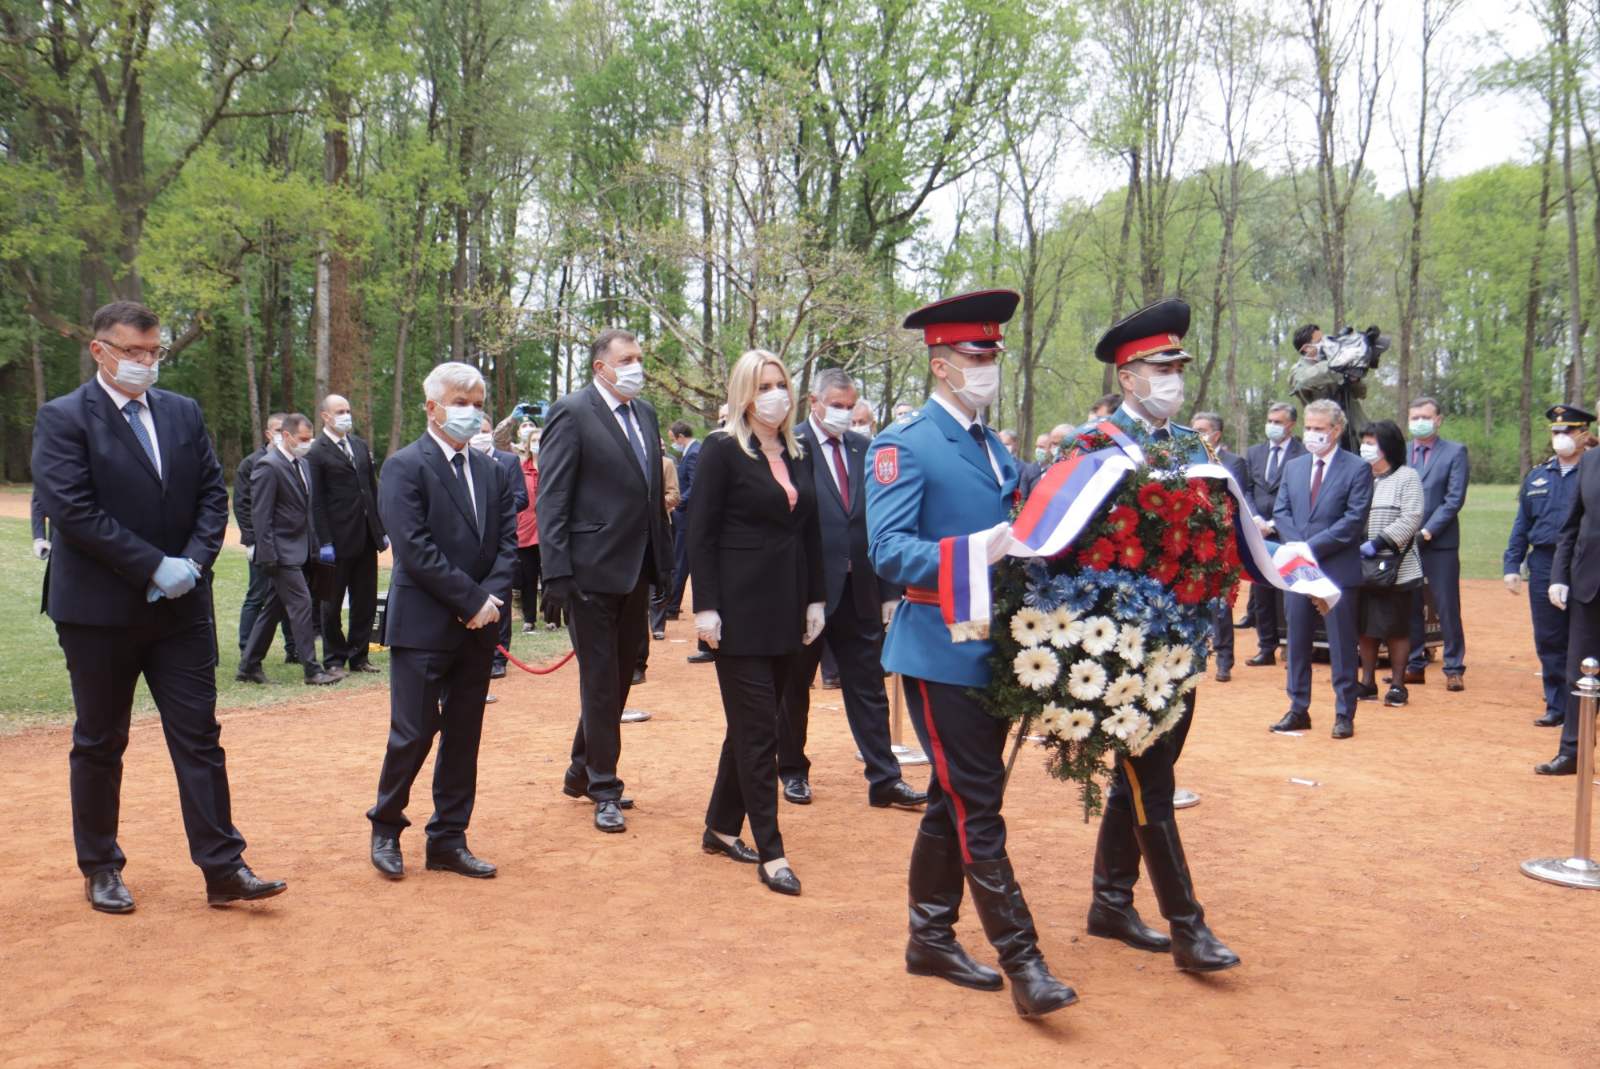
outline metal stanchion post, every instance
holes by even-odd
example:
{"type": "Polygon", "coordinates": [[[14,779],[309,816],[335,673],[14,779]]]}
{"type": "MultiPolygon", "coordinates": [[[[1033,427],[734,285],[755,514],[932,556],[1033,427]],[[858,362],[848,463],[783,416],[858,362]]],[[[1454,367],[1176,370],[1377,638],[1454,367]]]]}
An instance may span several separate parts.
{"type": "Polygon", "coordinates": [[[1199,805],[1202,798],[1196,792],[1183,788],[1176,788],[1173,797],[1173,809],[1184,809],[1199,805]]]}
{"type": "MultiPolygon", "coordinates": [[[[889,690],[891,698],[891,718],[890,722],[891,750],[901,766],[928,765],[929,760],[925,753],[918,747],[906,745],[903,741],[904,725],[903,689],[901,676],[896,672],[890,678],[889,690]]],[[[856,755],[857,760],[864,761],[864,756],[857,750],[856,755]]]]}
{"type": "Polygon", "coordinates": [[[1600,889],[1600,865],[1590,857],[1594,779],[1594,755],[1596,732],[1596,712],[1600,701],[1600,663],[1593,657],[1583,659],[1581,667],[1584,678],[1577,681],[1574,695],[1578,697],[1579,728],[1577,754],[1577,793],[1573,855],[1565,858],[1541,858],[1524,861],[1521,866],[1523,873],[1535,879],[1570,887],[1600,889]]]}

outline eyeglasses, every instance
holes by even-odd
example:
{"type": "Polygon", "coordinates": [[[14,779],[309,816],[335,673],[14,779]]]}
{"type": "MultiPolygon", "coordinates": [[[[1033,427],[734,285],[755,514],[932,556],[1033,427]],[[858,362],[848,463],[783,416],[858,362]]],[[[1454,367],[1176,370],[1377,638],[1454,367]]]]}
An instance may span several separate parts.
{"type": "Polygon", "coordinates": [[[128,358],[147,365],[161,363],[170,355],[171,349],[166,346],[159,346],[153,349],[135,348],[125,348],[102,338],[97,338],[101,345],[111,350],[121,358],[128,358]]]}

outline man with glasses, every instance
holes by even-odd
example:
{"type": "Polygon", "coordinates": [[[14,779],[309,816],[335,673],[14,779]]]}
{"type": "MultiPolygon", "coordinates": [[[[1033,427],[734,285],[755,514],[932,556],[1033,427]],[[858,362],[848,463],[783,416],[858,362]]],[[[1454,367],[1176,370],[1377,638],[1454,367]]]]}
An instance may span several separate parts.
{"type": "Polygon", "coordinates": [[[157,317],[140,303],[115,302],[94,313],[90,350],[99,370],[89,382],[40,408],[35,421],[32,462],[35,491],[52,524],[54,543],[45,583],[44,608],[55,624],[71,678],[76,714],[69,767],[75,848],[91,907],[111,914],[132,912],[135,903],[120,875],[127,859],[117,843],[123,753],[128,743],[133,691],[142,675],[156,704],[174,767],[191,858],[204,874],[208,905],[279,895],[286,884],[258,879],[243,862],[244,841],[233,824],[228,778],[216,714],[216,654],[209,572],[221,548],[227,517],[227,490],[197,402],[179,394],[152,389],[164,356],[157,317]]]}

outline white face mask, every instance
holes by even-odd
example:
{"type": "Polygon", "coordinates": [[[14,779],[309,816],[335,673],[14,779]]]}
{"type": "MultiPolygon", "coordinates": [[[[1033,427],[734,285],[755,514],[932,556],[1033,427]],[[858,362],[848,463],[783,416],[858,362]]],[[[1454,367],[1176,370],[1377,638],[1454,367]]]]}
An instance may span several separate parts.
{"type": "Polygon", "coordinates": [[[298,459],[302,459],[308,455],[312,444],[310,441],[297,441],[292,446],[292,453],[298,459]]]}
{"type": "Polygon", "coordinates": [[[1285,429],[1282,425],[1270,422],[1266,425],[1265,432],[1267,440],[1274,443],[1281,441],[1285,436],[1285,429]]]}
{"type": "Polygon", "coordinates": [[[754,402],[755,417],[761,422],[772,427],[780,426],[790,411],[790,401],[786,388],[773,388],[759,392],[754,402]]]}
{"type": "Polygon", "coordinates": [[[332,422],[333,429],[341,434],[347,434],[353,429],[353,416],[349,413],[341,413],[334,416],[332,422]]]}
{"type": "Polygon", "coordinates": [[[1303,433],[1302,442],[1311,453],[1320,455],[1325,451],[1329,443],[1329,436],[1326,432],[1308,429],[1303,433]]]}
{"type": "MultiPolygon", "coordinates": [[[[994,363],[955,369],[962,375],[962,385],[958,388],[947,379],[955,396],[975,410],[987,408],[997,396],[1000,383],[1000,370],[994,363]]],[[[947,363],[947,367],[955,367],[947,363]]]]}
{"type": "Polygon", "coordinates": [[[610,384],[615,393],[625,400],[631,400],[640,393],[645,383],[645,374],[642,362],[636,361],[612,369],[615,376],[615,382],[610,384]]]}
{"type": "Polygon", "coordinates": [[[1147,415],[1156,420],[1167,420],[1176,415],[1184,403],[1185,391],[1182,374],[1167,374],[1154,377],[1137,376],[1146,386],[1148,391],[1145,396],[1134,395],[1147,415]]]}
{"type": "Polygon", "coordinates": [[[852,423],[850,429],[854,432],[869,438],[872,436],[872,427],[870,423],[852,423]]]}
{"type": "Polygon", "coordinates": [[[129,391],[141,393],[154,385],[159,378],[159,364],[146,365],[130,359],[118,358],[115,372],[112,377],[115,383],[129,391]]]}
{"type": "Polygon", "coordinates": [[[1577,441],[1571,434],[1559,433],[1552,436],[1552,448],[1557,455],[1564,458],[1571,456],[1577,451],[1577,441]]]}
{"type": "Polygon", "coordinates": [[[281,448],[283,443],[283,437],[281,432],[272,432],[270,435],[270,444],[276,448],[281,448]]]}
{"type": "Polygon", "coordinates": [[[469,446],[486,454],[492,453],[494,446],[494,440],[492,432],[480,432],[469,438],[469,446]]]}
{"type": "Polygon", "coordinates": [[[1359,454],[1362,460],[1369,464],[1373,464],[1379,460],[1382,456],[1380,448],[1374,443],[1369,443],[1363,442],[1359,448],[1359,454]]]}
{"type": "Polygon", "coordinates": [[[826,432],[833,437],[837,437],[845,433],[850,427],[850,408],[826,407],[821,410],[819,421],[826,432]]]}
{"type": "Polygon", "coordinates": [[[519,429],[519,437],[526,442],[532,439],[535,429],[532,425],[525,425],[519,429]]]}

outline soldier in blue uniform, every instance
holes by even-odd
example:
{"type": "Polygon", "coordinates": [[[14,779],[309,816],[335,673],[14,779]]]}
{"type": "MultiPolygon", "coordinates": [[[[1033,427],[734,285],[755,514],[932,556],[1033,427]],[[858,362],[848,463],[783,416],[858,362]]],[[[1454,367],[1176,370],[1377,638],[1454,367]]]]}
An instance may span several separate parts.
{"type": "MultiPolygon", "coordinates": [[[[1210,931],[1195,895],[1172,806],[1175,785],[1174,770],[1194,716],[1195,691],[1183,696],[1188,710],[1177,726],[1139,757],[1118,760],[1098,835],[1087,929],[1092,935],[1120,940],[1137,949],[1171,953],[1178,968],[1192,972],[1213,972],[1239,965],[1239,958],[1210,931]],[[1144,924],[1132,903],[1142,855],[1161,910],[1171,929],[1171,938],[1144,924]]],[[[1185,402],[1184,372],[1190,358],[1181,345],[1190,323],[1190,307],[1180,299],[1168,298],[1134,312],[1110,328],[1096,345],[1096,358],[1115,365],[1124,403],[1108,418],[1141,445],[1176,442],[1189,463],[1215,463],[1199,434],[1172,421],[1185,402]]]]}
{"type": "Polygon", "coordinates": [[[1005,851],[1006,827],[1000,811],[1005,780],[1003,751],[1010,724],[988,714],[970,692],[989,683],[989,641],[954,643],[937,604],[941,538],[986,533],[991,566],[1010,546],[1009,522],[1020,472],[999,438],[979,418],[998,393],[1001,325],[1012,316],[1020,296],[1009,290],[990,290],[949,298],[913,312],[903,326],[923,329],[936,389],[923,409],[888,427],[873,441],[867,485],[868,555],[881,580],[907,588],[887,633],[882,664],[903,677],[914,729],[934,768],[926,809],[912,852],[909,874],[910,938],[906,953],[907,970],[984,991],[1004,987],[1000,974],[974,961],[956,941],[954,929],[963,895],[963,873],[987,936],[996,949],[1019,1015],[1031,1018],[1069,1006],[1078,996],[1050,973],[1039,950],[1037,932],[1005,851]]]}
{"type": "Polygon", "coordinates": [[[1536,650],[1541,664],[1546,713],[1534,722],[1539,727],[1558,727],[1563,725],[1567,700],[1565,672],[1567,655],[1568,613],[1552,605],[1547,595],[1557,542],[1578,482],[1576,471],[1587,442],[1594,415],[1574,405],[1558,404],[1547,410],[1554,455],[1548,462],[1533,467],[1524,480],[1518,494],[1518,507],[1503,560],[1504,581],[1511,595],[1521,593],[1523,563],[1527,562],[1529,598],[1536,650]]]}

